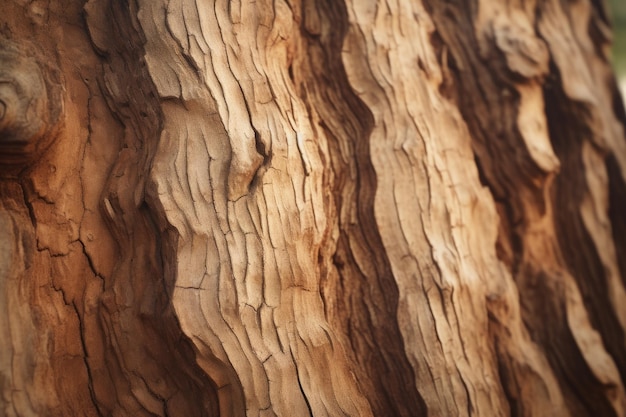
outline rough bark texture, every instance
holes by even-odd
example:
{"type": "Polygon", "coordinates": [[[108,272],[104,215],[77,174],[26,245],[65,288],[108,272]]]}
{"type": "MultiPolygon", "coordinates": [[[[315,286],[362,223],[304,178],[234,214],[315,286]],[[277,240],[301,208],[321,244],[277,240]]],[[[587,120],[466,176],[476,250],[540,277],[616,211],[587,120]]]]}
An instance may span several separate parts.
{"type": "Polygon", "coordinates": [[[4,0],[0,20],[0,417],[71,416],[626,416],[626,116],[610,65],[610,21],[603,1],[384,0],[132,0],[46,1],[4,0]]]}

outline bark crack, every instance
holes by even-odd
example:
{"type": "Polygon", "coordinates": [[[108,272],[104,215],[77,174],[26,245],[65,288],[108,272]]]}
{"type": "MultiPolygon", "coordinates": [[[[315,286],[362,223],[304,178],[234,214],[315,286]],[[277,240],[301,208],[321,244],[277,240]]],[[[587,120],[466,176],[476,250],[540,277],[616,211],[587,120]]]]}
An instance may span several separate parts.
{"type": "Polygon", "coordinates": [[[84,332],[85,332],[83,320],[75,301],[71,303],[77,317],[79,324],[79,334],[82,348],[83,352],[83,360],[87,374],[88,382],[88,388],[90,395],[91,400],[99,417],[104,417],[104,415],[97,400],[97,399],[93,384],[93,379],[91,367],[89,363],[88,356],[88,352],[84,332]]]}
{"type": "Polygon", "coordinates": [[[314,415],[312,407],[305,391],[302,384],[300,373],[301,372],[299,368],[298,363],[292,351],[290,349],[290,353],[296,372],[296,376],[298,384],[298,387],[302,395],[302,397],[306,405],[308,412],[309,417],[314,417],[314,415]]]}

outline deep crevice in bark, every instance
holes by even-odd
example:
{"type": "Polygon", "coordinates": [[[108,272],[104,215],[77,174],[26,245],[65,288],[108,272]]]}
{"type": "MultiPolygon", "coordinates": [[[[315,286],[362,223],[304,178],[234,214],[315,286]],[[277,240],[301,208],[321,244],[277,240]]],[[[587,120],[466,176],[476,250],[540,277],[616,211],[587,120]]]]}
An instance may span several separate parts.
{"type": "MultiPolygon", "coordinates": [[[[611,221],[612,231],[617,256],[617,260],[621,276],[622,283],[626,286],[626,190],[626,183],[623,179],[622,174],[615,156],[611,154],[606,157],[606,164],[609,181],[609,217],[611,221]]],[[[622,379],[626,379],[626,375],[624,375],[624,370],[622,370],[622,379]]]]}
{"type": "MultiPolygon", "coordinates": [[[[580,104],[571,104],[563,92],[557,89],[545,90],[547,114],[552,141],[555,151],[561,162],[561,174],[556,177],[552,193],[554,208],[554,220],[561,249],[569,270],[575,279],[580,289],[593,326],[599,331],[606,347],[616,363],[623,380],[626,375],[626,358],[622,353],[625,334],[614,311],[605,307],[612,304],[610,293],[605,276],[605,268],[602,264],[598,251],[602,249],[596,247],[583,222],[580,212],[584,193],[588,192],[584,175],[585,171],[582,159],[582,142],[593,136],[589,126],[589,109],[580,104]]],[[[620,176],[618,172],[611,176],[613,185],[620,176]]]]}
{"type": "MultiPolygon", "coordinates": [[[[117,212],[116,218],[108,221],[112,234],[118,238],[122,256],[114,274],[106,285],[110,294],[115,294],[119,291],[135,294],[131,311],[110,311],[110,308],[101,309],[101,314],[110,318],[101,321],[108,329],[107,334],[131,333],[135,336],[130,347],[121,337],[107,361],[118,361],[122,367],[118,372],[138,373],[147,389],[156,400],[164,402],[163,414],[173,416],[218,416],[216,387],[197,364],[191,344],[183,333],[170,304],[173,288],[171,274],[173,269],[167,261],[175,259],[174,243],[164,241],[171,236],[158,229],[154,207],[144,202],[134,203],[134,190],[128,187],[126,180],[135,181],[135,187],[144,187],[161,129],[161,112],[155,88],[151,83],[142,55],[143,34],[135,31],[140,25],[133,21],[134,5],[108,2],[101,6],[106,15],[94,16],[100,22],[110,22],[111,26],[106,34],[98,33],[100,40],[92,43],[104,51],[105,73],[100,85],[109,87],[104,89],[109,107],[115,116],[125,127],[127,134],[103,195],[113,201],[117,212]],[[110,82],[121,84],[125,88],[109,89],[110,82]],[[118,172],[124,172],[128,179],[120,181],[118,172]],[[126,370],[123,363],[131,366],[126,370]],[[118,315],[124,318],[119,322],[118,315]],[[116,54],[106,53],[111,50],[116,54]]],[[[101,26],[91,27],[92,32],[103,30],[101,26]]],[[[118,375],[130,381],[131,375],[118,375]]],[[[87,25],[94,23],[87,17],[87,25]]]]}
{"type": "Polygon", "coordinates": [[[565,289],[559,278],[559,272],[538,271],[529,264],[522,272],[526,277],[526,288],[522,304],[527,312],[527,322],[532,338],[545,350],[547,358],[557,377],[558,382],[566,401],[566,406],[573,417],[595,415],[615,416],[614,411],[603,392],[604,388],[594,376],[584,359],[566,320],[565,289]]]}
{"type": "MultiPolygon", "coordinates": [[[[373,115],[351,89],[342,63],[341,52],[348,24],[347,12],[344,3],[330,1],[319,4],[309,4],[309,8],[316,8],[322,25],[332,27],[332,31],[324,31],[321,36],[310,34],[306,28],[308,23],[306,12],[301,26],[308,50],[307,56],[316,58],[305,62],[314,78],[302,80],[304,95],[316,99],[315,111],[320,113],[321,127],[328,138],[331,157],[330,163],[335,174],[333,196],[338,216],[339,236],[333,262],[339,276],[338,287],[334,294],[326,293],[327,277],[322,276],[323,298],[333,298],[337,304],[338,314],[333,319],[339,321],[344,328],[363,374],[358,378],[364,389],[376,416],[426,416],[425,405],[415,386],[415,377],[405,352],[397,321],[398,291],[375,221],[373,205],[376,188],[376,175],[371,162],[369,137],[374,126],[373,115]]],[[[307,11],[306,0],[303,9],[307,11]]]]}
{"type": "MultiPolygon", "coordinates": [[[[477,57],[478,46],[474,36],[458,37],[460,33],[475,33],[469,20],[471,6],[427,2],[439,33],[438,37],[450,50],[450,69],[460,93],[447,95],[459,99],[459,107],[470,129],[482,183],[488,186],[494,196],[501,219],[497,254],[509,265],[519,287],[524,321],[534,340],[546,350],[574,415],[585,415],[594,411],[614,415],[614,410],[606,398],[606,390],[592,374],[568,329],[564,306],[559,306],[566,296],[558,270],[565,266],[553,265],[548,258],[545,265],[534,265],[528,237],[532,232],[529,226],[545,213],[545,207],[536,212],[528,211],[552,203],[558,239],[552,246],[562,248],[570,271],[580,287],[593,323],[600,330],[609,352],[617,362],[623,363],[623,332],[612,310],[605,307],[610,304],[603,269],[593,244],[586,232],[579,216],[580,191],[585,187],[583,162],[561,161],[563,166],[553,185],[537,169],[526,151],[516,125],[519,101],[513,80],[506,75],[507,69],[499,64],[503,57],[486,60],[477,57]],[[544,202],[542,192],[547,187],[552,187],[552,201],[544,202]],[[467,20],[461,19],[450,8],[463,8],[467,20]],[[456,32],[449,28],[463,26],[464,30],[456,32]],[[543,291],[536,290],[539,284],[543,291]]],[[[580,149],[571,149],[571,142],[577,143],[577,136],[589,131],[580,112],[553,113],[569,107],[566,100],[556,98],[553,89],[558,88],[557,69],[552,67],[544,90],[550,133],[558,158],[563,158],[569,153],[580,156],[580,149]]],[[[501,368],[502,382],[506,391],[516,390],[501,368]]]]}

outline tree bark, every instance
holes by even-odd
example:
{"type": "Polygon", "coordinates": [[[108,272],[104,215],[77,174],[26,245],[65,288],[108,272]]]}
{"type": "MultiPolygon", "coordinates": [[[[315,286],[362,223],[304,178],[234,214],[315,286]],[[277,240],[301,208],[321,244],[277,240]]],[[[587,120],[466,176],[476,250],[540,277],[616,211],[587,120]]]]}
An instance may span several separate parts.
{"type": "Polygon", "coordinates": [[[61,0],[57,2],[6,0],[0,20],[0,417],[39,416],[626,416],[626,114],[610,64],[611,24],[603,1],[517,1],[229,0],[61,0]]]}

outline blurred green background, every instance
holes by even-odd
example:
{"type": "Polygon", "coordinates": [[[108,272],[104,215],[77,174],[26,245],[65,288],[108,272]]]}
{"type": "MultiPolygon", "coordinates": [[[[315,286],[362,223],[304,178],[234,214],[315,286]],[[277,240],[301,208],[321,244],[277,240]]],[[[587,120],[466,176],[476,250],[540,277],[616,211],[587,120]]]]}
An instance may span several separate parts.
{"type": "Polygon", "coordinates": [[[612,12],[614,27],[614,62],[615,68],[618,74],[618,78],[626,76],[626,0],[609,0],[609,6],[612,12]]]}

